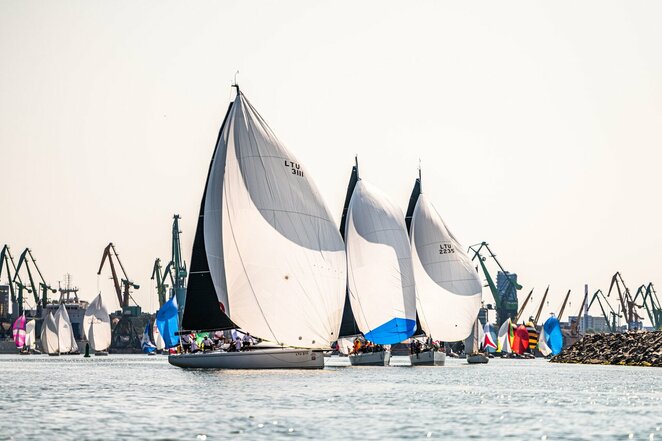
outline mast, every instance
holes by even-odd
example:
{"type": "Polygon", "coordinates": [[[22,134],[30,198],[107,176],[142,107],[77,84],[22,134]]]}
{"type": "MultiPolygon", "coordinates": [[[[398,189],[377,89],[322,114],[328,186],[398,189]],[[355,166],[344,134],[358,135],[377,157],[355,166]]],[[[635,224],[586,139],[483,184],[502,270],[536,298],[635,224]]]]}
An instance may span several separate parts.
{"type": "MultiPolygon", "coordinates": [[[[411,223],[413,216],[414,211],[420,195],[422,186],[421,181],[421,173],[420,162],[419,164],[418,173],[418,177],[415,182],[409,201],[408,206],[405,217],[405,222],[407,227],[407,231],[411,236],[411,223]]],[[[418,310],[417,309],[416,316],[416,329],[413,335],[423,335],[425,334],[422,328],[420,321],[418,310]]]]}

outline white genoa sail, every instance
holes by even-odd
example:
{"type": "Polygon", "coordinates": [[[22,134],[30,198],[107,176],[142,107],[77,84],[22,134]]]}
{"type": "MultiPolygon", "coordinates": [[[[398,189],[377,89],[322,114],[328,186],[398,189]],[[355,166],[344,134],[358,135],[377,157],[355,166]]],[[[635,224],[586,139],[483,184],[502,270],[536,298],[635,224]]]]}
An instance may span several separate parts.
{"type": "Polygon", "coordinates": [[[36,345],[36,322],[33,318],[26,323],[26,330],[25,347],[29,349],[35,349],[36,345]]]}
{"type": "Polygon", "coordinates": [[[110,317],[106,308],[102,301],[101,294],[98,294],[89,305],[85,313],[83,321],[83,328],[85,336],[90,344],[91,349],[98,352],[107,350],[111,342],[111,324],[110,317]]]}
{"type": "Polygon", "coordinates": [[[74,338],[70,320],[64,304],[61,304],[56,312],[54,317],[57,329],[58,351],[61,353],[68,353],[77,350],[77,345],[74,338]]]}
{"type": "Polygon", "coordinates": [[[482,296],[482,286],[477,272],[473,267],[470,260],[457,240],[448,229],[439,214],[423,192],[418,196],[410,227],[413,268],[415,278],[419,318],[422,328],[428,336],[444,341],[458,341],[466,339],[471,332],[479,310],[482,296]]]}
{"type": "Polygon", "coordinates": [[[159,332],[156,320],[155,320],[153,324],[152,331],[154,339],[154,343],[156,347],[156,349],[160,351],[165,349],[165,342],[162,335],[159,332]]]}
{"type": "Polygon", "coordinates": [[[403,341],[414,333],[416,326],[415,288],[411,262],[411,253],[402,211],[390,201],[378,190],[363,180],[359,180],[354,189],[348,209],[345,234],[348,270],[348,285],[352,310],[359,328],[367,340],[380,344],[391,344],[403,341]]]}
{"type": "Polygon", "coordinates": [[[204,242],[209,269],[221,309],[240,327],[263,339],[289,346],[316,348],[326,348],[337,338],[342,312],[346,279],[346,266],[343,243],[335,223],[307,171],[276,137],[242,93],[238,92],[219,137],[209,176],[204,204],[204,242]]]}
{"type": "Polygon", "coordinates": [[[58,335],[58,331],[56,322],[53,314],[49,312],[45,318],[42,324],[41,337],[40,336],[42,351],[47,354],[56,354],[59,352],[58,335]]]}

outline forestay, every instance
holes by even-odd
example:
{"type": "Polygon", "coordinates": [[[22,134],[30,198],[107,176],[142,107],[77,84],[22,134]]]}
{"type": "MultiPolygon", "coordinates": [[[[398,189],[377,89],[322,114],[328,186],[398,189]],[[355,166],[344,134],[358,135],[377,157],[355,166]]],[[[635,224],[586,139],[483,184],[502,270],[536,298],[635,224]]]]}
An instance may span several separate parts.
{"type": "Polygon", "coordinates": [[[439,214],[424,193],[420,193],[415,207],[410,229],[413,269],[416,282],[416,290],[419,317],[423,330],[431,337],[444,341],[459,341],[467,338],[476,319],[481,302],[482,286],[477,272],[472,266],[470,260],[456,239],[448,229],[439,214]]]}
{"type": "Polygon", "coordinates": [[[107,350],[111,342],[111,328],[110,317],[106,308],[102,303],[101,294],[98,294],[95,298],[89,305],[85,313],[83,321],[83,328],[86,339],[89,341],[91,349],[95,351],[103,351],[107,350]]]}
{"type": "Polygon", "coordinates": [[[348,209],[345,234],[348,270],[348,285],[352,308],[357,323],[365,338],[379,344],[391,344],[400,342],[413,335],[416,325],[415,289],[411,263],[411,253],[402,211],[391,202],[380,191],[363,180],[359,180],[355,187],[348,209]]]}
{"type": "Polygon", "coordinates": [[[233,322],[257,336],[280,344],[299,347],[324,348],[337,338],[342,312],[346,275],[346,266],[343,243],[336,226],[306,168],[282,144],[242,93],[238,92],[221,131],[209,175],[204,203],[204,242],[209,269],[220,306],[233,322]]]}

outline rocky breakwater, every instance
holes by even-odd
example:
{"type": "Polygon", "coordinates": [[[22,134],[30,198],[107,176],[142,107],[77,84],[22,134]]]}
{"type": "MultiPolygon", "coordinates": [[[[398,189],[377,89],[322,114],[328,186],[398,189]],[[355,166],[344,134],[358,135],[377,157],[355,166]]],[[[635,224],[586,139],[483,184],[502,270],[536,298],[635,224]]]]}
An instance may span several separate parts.
{"type": "Polygon", "coordinates": [[[603,364],[639,366],[649,366],[662,367],[662,331],[650,332],[634,332],[607,334],[589,334],[585,336],[571,346],[564,349],[550,360],[553,362],[558,363],[603,364]]]}

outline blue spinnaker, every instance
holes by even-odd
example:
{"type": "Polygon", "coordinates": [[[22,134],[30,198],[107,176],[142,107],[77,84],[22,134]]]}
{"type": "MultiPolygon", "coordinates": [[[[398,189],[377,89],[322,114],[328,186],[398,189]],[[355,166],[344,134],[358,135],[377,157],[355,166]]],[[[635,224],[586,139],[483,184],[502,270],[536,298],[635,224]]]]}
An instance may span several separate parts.
{"type": "Polygon", "coordinates": [[[176,297],[174,296],[164,304],[156,314],[156,319],[157,327],[165,343],[165,347],[169,348],[177,346],[179,343],[179,336],[176,334],[179,329],[178,320],[178,309],[176,297]]]}
{"type": "Polygon", "coordinates": [[[550,317],[543,325],[545,336],[545,340],[553,355],[556,355],[561,352],[563,345],[563,337],[561,331],[559,320],[555,317],[550,317]]]}
{"type": "Polygon", "coordinates": [[[401,342],[407,339],[415,332],[416,326],[416,321],[402,318],[394,318],[363,335],[367,340],[377,344],[393,344],[401,342]]]}

